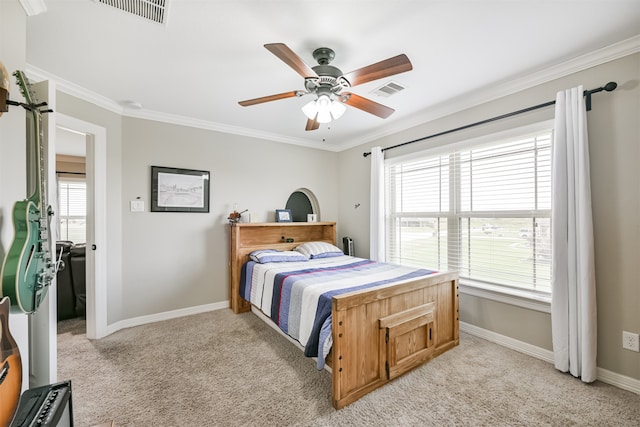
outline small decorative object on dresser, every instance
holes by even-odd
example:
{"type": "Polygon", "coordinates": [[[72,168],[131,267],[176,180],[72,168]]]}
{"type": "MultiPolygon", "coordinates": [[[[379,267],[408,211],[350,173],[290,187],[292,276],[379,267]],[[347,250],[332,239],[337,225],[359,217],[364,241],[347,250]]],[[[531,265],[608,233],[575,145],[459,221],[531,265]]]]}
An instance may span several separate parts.
{"type": "Polygon", "coordinates": [[[243,210],[245,211],[239,212],[236,210],[230,213],[228,219],[230,223],[236,222],[240,222],[243,213],[244,213],[248,211],[248,209],[243,210]]]}
{"type": "Polygon", "coordinates": [[[290,209],[277,209],[276,212],[276,222],[292,222],[292,214],[290,209]]]}
{"type": "Polygon", "coordinates": [[[307,214],[307,222],[317,222],[317,214],[307,214]]]}

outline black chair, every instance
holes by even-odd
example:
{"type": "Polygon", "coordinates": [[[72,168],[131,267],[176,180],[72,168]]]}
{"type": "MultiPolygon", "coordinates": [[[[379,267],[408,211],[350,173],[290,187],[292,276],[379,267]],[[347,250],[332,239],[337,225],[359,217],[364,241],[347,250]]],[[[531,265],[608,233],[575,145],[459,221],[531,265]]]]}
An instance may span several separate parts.
{"type": "Polygon", "coordinates": [[[70,257],[70,252],[74,242],[66,241],[58,241],[56,244],[56,260],[60,259],[60,264],[58,268],[57,275],[57,320],[63,320],[76,317],[76,301],[71,270],[70,257]]]}
{"type": "Polygon", "coordinates": [[[57,273],[57,321],[80,317],[86,317],[86,243],[75,244],[70,241],[58,241],[56,244],[56,260],[60,259],[60,264],[57,273]]]}
{"type": "Polygon", "coordinates": [[[86,317],[86,243],[80,243],[73,246],[70,251],[71,272],[73,280],[72,280],[75,299],[75,313],[76,317],[86,317]]]}

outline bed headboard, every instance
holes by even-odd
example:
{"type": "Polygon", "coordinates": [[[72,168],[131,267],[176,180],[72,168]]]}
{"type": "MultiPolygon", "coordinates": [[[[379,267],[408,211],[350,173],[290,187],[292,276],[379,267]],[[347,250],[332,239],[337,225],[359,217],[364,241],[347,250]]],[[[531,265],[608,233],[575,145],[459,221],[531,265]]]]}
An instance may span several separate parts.
{"type": "Polygon", "coordinates": [[[230,223],[230,238],[229,293],[230,307],[236,313],[250,311],[250,304],[239,296],[240,274],[242,265],[248,261],[248,256],[252,251],[260,249],[269,249],[290,250],[304,242],[321,241],[336,244],[336,235],[335,222],[318,222],[314,223],[304,222],[291,222],[287,223],[230,223]]]}

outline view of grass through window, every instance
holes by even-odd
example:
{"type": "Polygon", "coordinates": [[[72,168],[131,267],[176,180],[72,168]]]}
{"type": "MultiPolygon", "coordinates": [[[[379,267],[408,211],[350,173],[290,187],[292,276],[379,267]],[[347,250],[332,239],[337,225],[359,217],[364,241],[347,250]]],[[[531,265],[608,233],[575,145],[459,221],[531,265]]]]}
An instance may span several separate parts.
{"type": "Polygon", "coordinates": [[[387,261],[442,271],[454,270],[459,272],[461,278],[469,281],[550,294],[551,270],[551,131],[545,132],[435,156],[388,164],[386,172],[387,188],[387,261]]]}

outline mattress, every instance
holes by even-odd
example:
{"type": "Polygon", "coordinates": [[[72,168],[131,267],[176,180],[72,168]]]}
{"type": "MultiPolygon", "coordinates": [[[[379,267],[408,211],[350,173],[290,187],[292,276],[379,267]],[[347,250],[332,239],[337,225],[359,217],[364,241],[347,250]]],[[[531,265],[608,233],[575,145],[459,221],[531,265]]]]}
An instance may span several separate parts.
{"type": "Polygon", "coordinates": [[[332,296],[379,286],[406,282],[435,273],[435,271],[372,261],[372,260],[343,255],[327,258],[310,259],[307,261],[258,263],[250,260],[243,267],[241,272],[240,295],[248,301],[274,322],[286,334],[301,344],[305,349],[305,356],[318,357],[318,370],[323,368],[325,359],[332,345],[331,326],[331,318],[332,296]]]}

